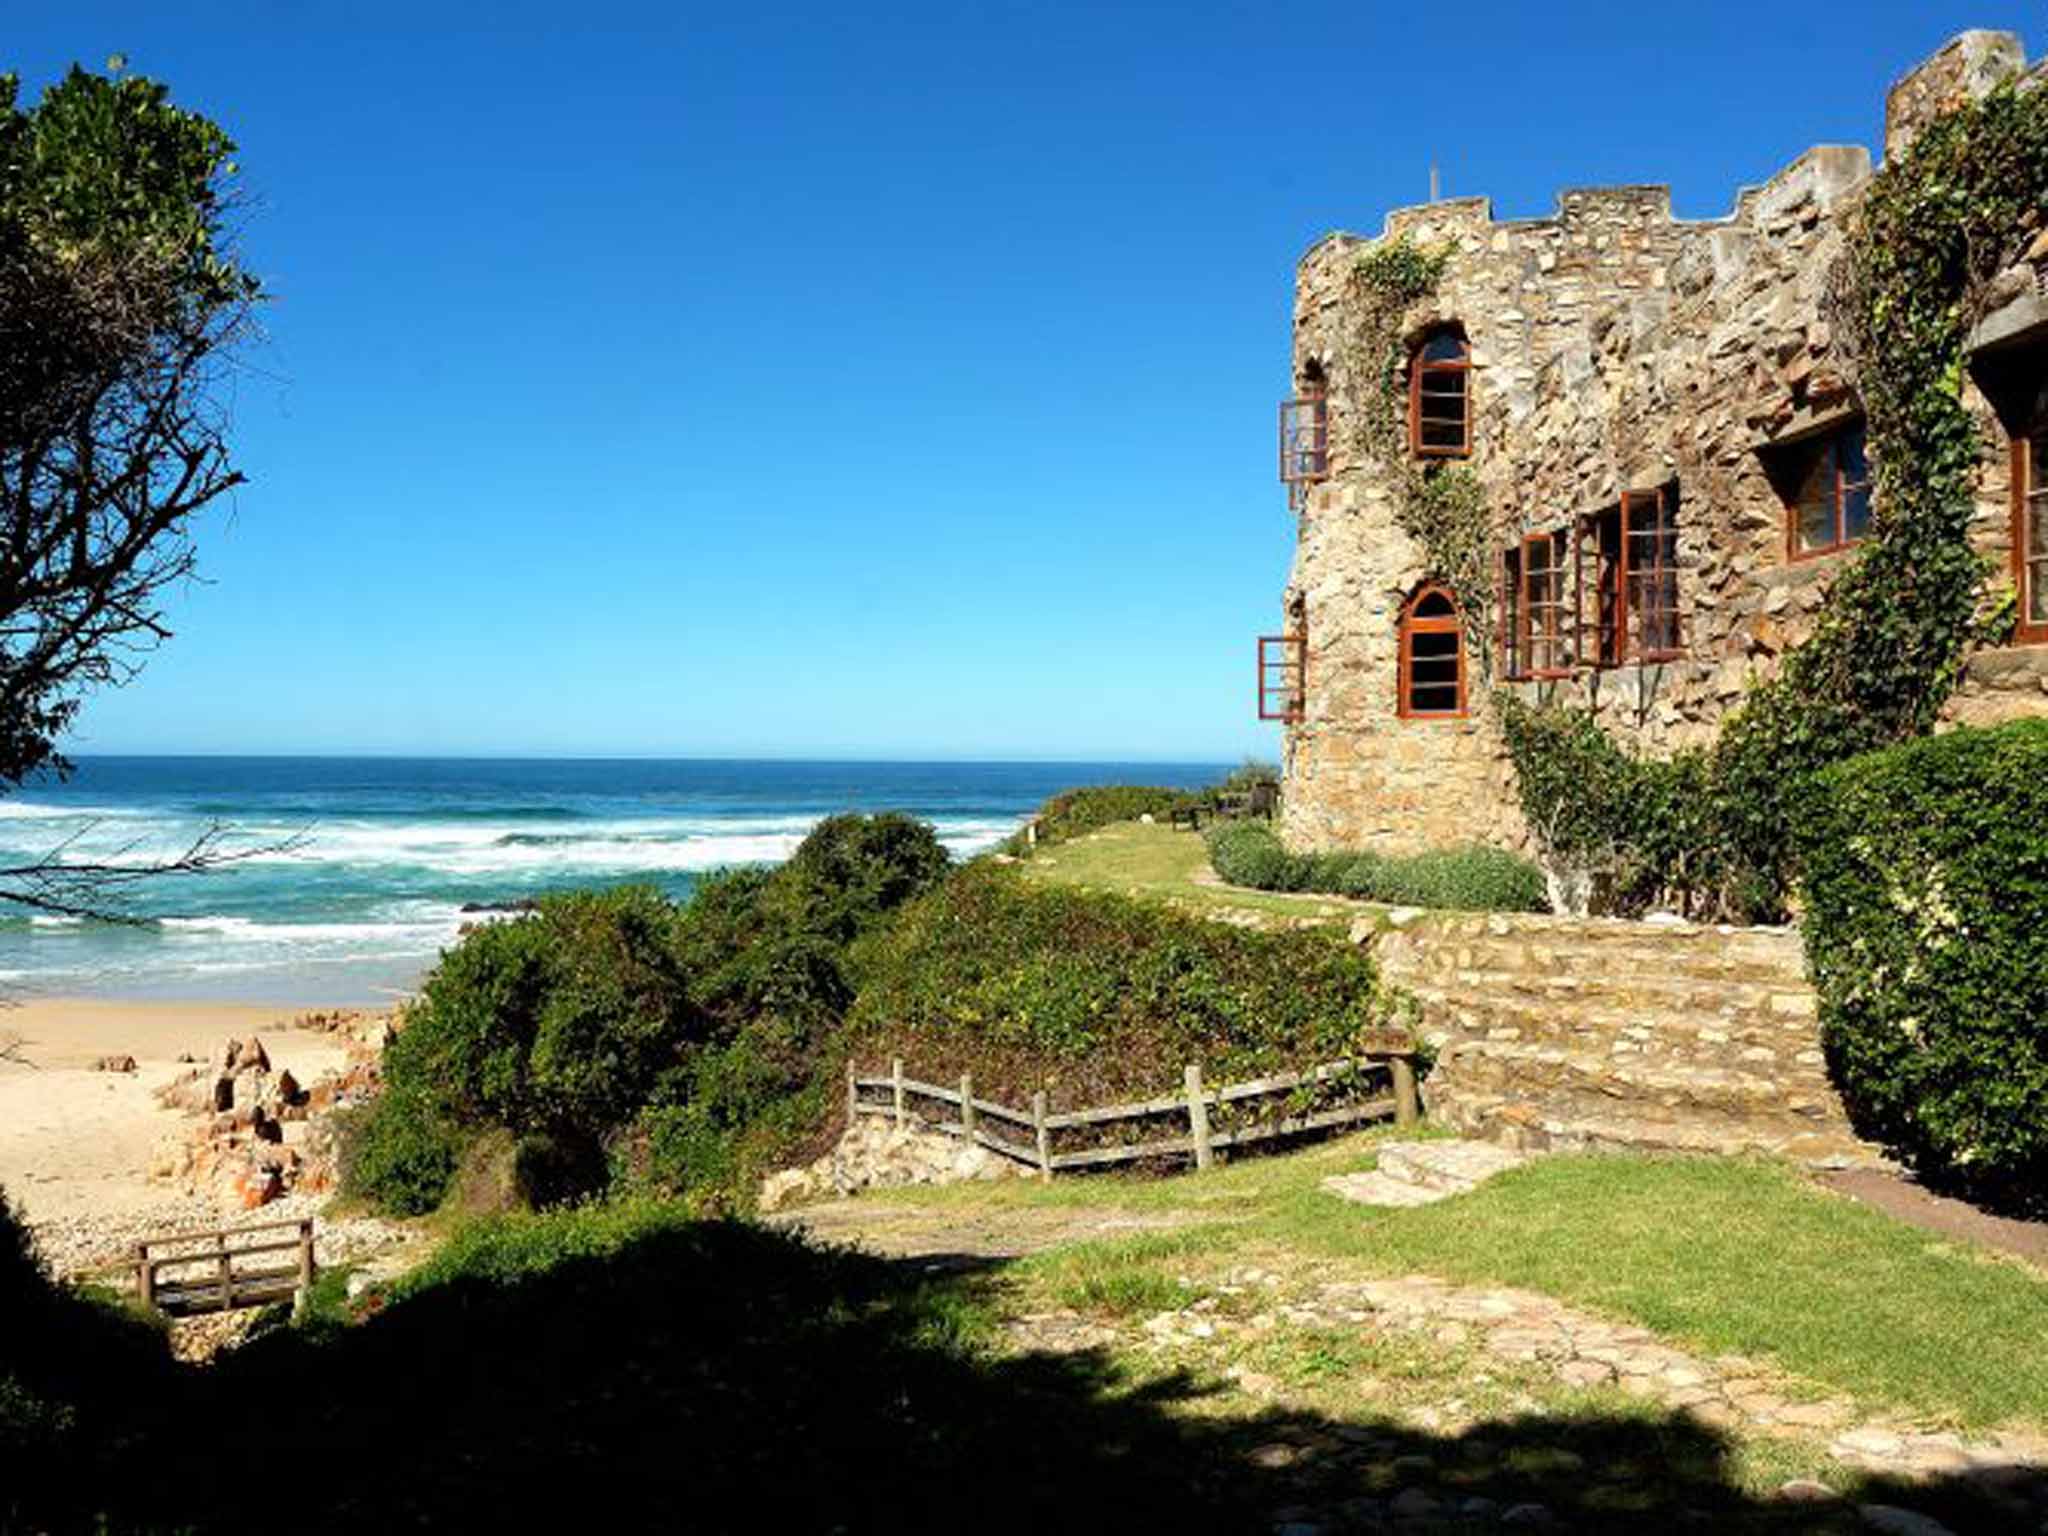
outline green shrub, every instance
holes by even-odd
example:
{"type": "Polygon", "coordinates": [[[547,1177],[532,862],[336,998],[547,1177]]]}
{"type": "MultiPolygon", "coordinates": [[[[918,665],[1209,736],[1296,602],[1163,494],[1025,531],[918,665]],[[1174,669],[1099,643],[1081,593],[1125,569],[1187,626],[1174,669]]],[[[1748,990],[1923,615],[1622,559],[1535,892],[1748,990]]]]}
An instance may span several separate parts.
{"type": "Polygon", "coordinates": [[[1850,760],[1823,773],[1798,825],[1808,904],[1803,923],[1810,967],[1821,995],[1823,1044],[1857,1128],[1931,1176],[1949,1178],[1992,1195],[2048,1206],[2048,721],[2030,720],[1988,730],[1965,729],[1850,760]]]}
{"type": "Polygon", "coordinates": [[[420,1215],[438,1208],[446,1196],[456,1173],[462,1142],[461,1135],[430,1098],[411,1087],[389,1087],[367,1106],[342,1113],[337,1124],[341,1186],[344,1192],[396,1215],[420,1215]]]}
{"type": "MultiPolygon", "coordinates": [[[[1147,814],[1162,818],[1186,798],[1182,792],[1160,786],[1098,785],[1066,790],[1048,799],[1036,813],[1037,846],[1054,845],[1118,822],[1134,820],[1147,814]]],[[[1021,831],[1004,843],[1005,851],[1018,855],[1027,854],[1033,846],[1021,831]]]]}
{"type": "Polygon", "coordinates": [[[786,890],[801,912],[805,929],[826,940],[843,944],[944,877],[950,866],[950,856],[930,824],[900,813],[848,814],[827,817],[807,835],[785,867],[774,874],[772,887],[786,890]]]}
{"type": "Polygon", "coordinates": [[[975,865],[905,910],[896,925],[872,942],[865,983],[849,1022],[857,1049],[870,1057],[900,1053],[928,1073],[973,1071],[978,1086],[1023,1098],[1050,1076],[1072,1101],[1091,1102],[1173,1086],[1187,1062],[1199,1062],[1213,1074],[1239,1077],[1344,1055],[1360,1029],[1384,1021],[1372,965],[1367,953],[1325,929],[1262,931],[1212,921],[1164,906],[1085,889],[1028,881],[999,866],[975,865]]]}
{"type": "Polygon", "coordinates": [[[1270,824],[1249,820],[1220,823],[1206,838],[1211,865],[1226,883],[1264,890],[1327,892],[1389,904],[1472,910],[1546,911],[1546,884],[1540,870],[1507,851],[1477,845],[1397,858],[1356,852],[1293,854],[1284,849],[1270,824]]]}

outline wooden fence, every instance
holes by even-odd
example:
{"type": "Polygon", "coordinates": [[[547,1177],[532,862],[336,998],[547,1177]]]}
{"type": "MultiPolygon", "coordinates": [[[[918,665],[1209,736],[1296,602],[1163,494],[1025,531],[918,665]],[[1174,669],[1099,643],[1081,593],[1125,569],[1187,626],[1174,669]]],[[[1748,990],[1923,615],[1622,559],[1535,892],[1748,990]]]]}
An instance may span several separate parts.
{"type": "Polygon", "coordinates": [[[1197,1168],[1211,1167],[1216,1150],[1390,1117],[1403,1127],[1414,1123],[1420,1114],[1412,1053],[1405,1050],[1373,1054],[1218,1088],[1205,1087],[1200,1065],[1185,1066],[1183,1092],[1140,1102],[1050,1113],[1045,1092],[1036,1092],[1029,1111],[976,1097],[970,1075],[963,1075],[956,1089],[907,1078],[901,1058],[893,1059],[889,1078],[861,1077],[849,1061],[846,1086],[849,1124],[860,1115],[892,1115],[899,1127],[915,1119],[920,1128],[955,1136],[1032,1167],[1048,1180],[1058,1171],[1114,1165],[1158,1157],[1191,1155],[1197,1168]],[[1336,1108],[1250,1123],[1239,1129],[1212,1129],[1211,1109],[1282,1094],[1358,1070],[1385,1070],[1390,1090],[1386,1095],[1336,1108]],[[1188,1131],[1182,1136],[1064,1152],[1053,1152],[1054,1132],[1147,1120],[1170,1115],[1185,1115],[1188,1131]],[[929,1120],[911,1110],[913,1099],[951,1106],[958,1118],[929,1120]],[[1029,1142],[989,1131],[991,1123],[1030,1135],[1029,1142]],[[871,1096],[886,1092],[886,1101],[871,1096]]]}
{"type": "Polygon", "coordinates": [[[315,1278],[314,1224],[311,1218],[235,1229],[180,1234],[138,1242],[135,1254],[137,1292],[142,1303],[175,1317],[255,1306],[290,1298],[315,1278]],[[288,1253],[295,1255],[293,1263],[246,1267],[246,1261],[288,1253]],[[288,1238],[245,1241],[287,1231],[295,1234],[288,1238]]]}

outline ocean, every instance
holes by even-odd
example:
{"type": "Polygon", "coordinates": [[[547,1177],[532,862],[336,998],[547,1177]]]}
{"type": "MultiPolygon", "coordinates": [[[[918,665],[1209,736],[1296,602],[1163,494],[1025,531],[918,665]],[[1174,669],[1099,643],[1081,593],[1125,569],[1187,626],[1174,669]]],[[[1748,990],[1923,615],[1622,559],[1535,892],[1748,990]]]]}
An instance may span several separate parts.
{"type": "Polygon", "coordinates": [[[224,827],[231,849],[295,843],[202,875],[163,877],[128,892],[121,924],[23,913],[0,915],[0,994],[248,1001],[315,1007],[378,1004],[410,990],[478,909],[554,890],[647,880],[680,898],[706,870],[783,861],[821,817],[842,810],[900,810],[930,821],[957,858],[993,847],[1052,792],[1085,783],[1140,782],[1190,787],[1214,781],[1227,769],[1213,764],[1024,763],[88,757],[69,781],[34,783],[0,801],[0,860],[12,867],[41,857],[135,866],[177,853],[212,826],[224,827]]]}

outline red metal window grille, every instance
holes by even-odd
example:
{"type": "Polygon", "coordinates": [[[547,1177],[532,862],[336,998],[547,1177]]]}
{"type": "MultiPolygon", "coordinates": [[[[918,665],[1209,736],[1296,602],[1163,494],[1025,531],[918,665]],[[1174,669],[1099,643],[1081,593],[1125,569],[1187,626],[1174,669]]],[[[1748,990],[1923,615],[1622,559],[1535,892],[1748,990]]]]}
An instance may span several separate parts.
{"type": "Polygon", "coordinates": [[[1455,599],[1447,587],[1433,582],[1419,590],[1404,607],[1400,620],[1399,647],[1398,711],[1401,718],[1456,718],[1467,714],[1462,628],[1455,599]]]}
{"type": "Polygon", "coordinates": [[[2013,443],[2013,572],[2019,599],[2019,618],[2015,637],[2022,643],[2048,642],[2048,422],[2013,443]]]}
{"type": "Polygon", "coordinates": [[[1470,352],[1465,336],[1455,328],[1442,327],[1428,334],[1412,356],[1409,374],[1409,421],[1412,453],[1424,458],[1463,458],[1471,452],[1470,352]]]}
{"type": "Polygon", "coordinates": [[[1788,511],[1788,554],[1795,560],[1834,552],[1867,537],[1870,519],[1872,484],[1867,458],[1865,427],[1859,420],[1842,427],[1805,450],[1811,456],[1788,511]]]}
{"type": "Polygon", "coordinates": [[[1299,633],[1258,637],[1258,719],[1298,725],[1305,717],[1306,637],[1299,633]]]}

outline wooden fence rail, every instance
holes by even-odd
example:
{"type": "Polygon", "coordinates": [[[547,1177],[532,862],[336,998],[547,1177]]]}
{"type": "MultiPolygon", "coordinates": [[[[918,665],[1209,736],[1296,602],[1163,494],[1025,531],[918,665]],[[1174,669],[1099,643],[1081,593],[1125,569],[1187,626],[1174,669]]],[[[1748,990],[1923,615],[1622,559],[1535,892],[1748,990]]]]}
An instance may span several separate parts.
{"type": "Polygon", "coordinates": [[[892,1116],[900,1127],[915,1118],[921,1127],[954,1136],[1033,1167],[1046,1179],[1063,1170],[1108,1166],[1162,1156],[1192,1156],[1198,1168],[1210,1167],[1218,1149],[1390,1117],[1403,1127],[1413,1124],[1420,1114],[1412,1052],[1404,1050],[1379,1052],[1217,1088],[1206,1087],[1199,1064],[1185,1067],[1182,1093],[1129,1103],[1049,1113],[1045,1092],[1035,1093],[1029,1111],[977,1097],[967,1074],[952,1088],[907,1077],[901,1057],[892,1060],[890,1077],[862,1077],[849,1061],[846,1086],[849,1123],[861,1115],[892,1116]],[[1279,1094],[1355,1071],[1385,1069],[1391,1092],[1366,1101],[1232,1129],[1212,1129],[1210,1109],[1279,1094]],[[1054,1132],[1140,1121],[1167,1115],[1185,1115],[1187,1134],[1130,1144],[1054,1153],[1051,1145],[1054,1132]],[[925,1100],[952,1107],[957,1118],[931,1121],[912,1114],[912,1100],[925,1100]],[[985,1130],[984,1122],[999,1122],[1031,1133],[1030,1143],[985,1130]],[[863,1096],[885,1093],[887,1101],[863,1096]]]}
{"type": "Polygon", "coordinates": [[[177,1234],[138,1242],[134,1260],[138,1296],[142,1303],[174,1317],[255,1306],[292,1297],[300,1288],[311,1285],[316,1274],[313,1221],[309,1218],[240,1228],[177,1234]],[[295,1255],[293,1263],[246,1268],[237,1262],[287,1253],[295,1255]],[[260,1241],[245,1241],[266,1234],[290,1231],[294,1236],[260,1241]]]}

